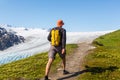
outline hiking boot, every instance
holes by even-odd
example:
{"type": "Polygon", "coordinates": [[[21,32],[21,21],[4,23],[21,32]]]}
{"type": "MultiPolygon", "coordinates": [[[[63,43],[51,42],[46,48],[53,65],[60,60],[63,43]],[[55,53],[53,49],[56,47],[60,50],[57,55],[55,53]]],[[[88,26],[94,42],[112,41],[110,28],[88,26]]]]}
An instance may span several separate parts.
{"type": "Polygon", "coordinates": [[[46,76],[45,75],[44,80],[51,80],[47,78],[49,77],[48,76],[46,76]]]}
{"type": "Polygon", "coordinates": [[[64,74],[69,74],[69,72],[65,70],[63,70],[63,74],[66,75],[64,74]]]}

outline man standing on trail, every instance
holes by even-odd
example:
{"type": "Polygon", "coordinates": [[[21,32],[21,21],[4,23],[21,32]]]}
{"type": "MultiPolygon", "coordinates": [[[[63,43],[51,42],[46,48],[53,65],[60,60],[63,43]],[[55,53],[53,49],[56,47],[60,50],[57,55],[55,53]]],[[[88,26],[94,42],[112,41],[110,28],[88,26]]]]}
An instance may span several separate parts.
{"type": "Polygon", "coordinates": [[[48,54],[49,57],[48,62],[46,66],[45,76],[45,80],[49,80],[48,78],[49,70],[50,72],[51,65],[53,62],[57,53],[59,54],[59,55],[62,60],[63,68],[63,74],[67,74],[68,73],[65,69],[66,65],[66,51],[65,46],[66,48],[66,30],[63,28],[62,27],[64,24],[63,20],[58,20],[57,23],[57,27],[56,27],[52,29],[51,30],[48,36],[48,40],[51,42],[51,46],[49,51],[48,54]]]}

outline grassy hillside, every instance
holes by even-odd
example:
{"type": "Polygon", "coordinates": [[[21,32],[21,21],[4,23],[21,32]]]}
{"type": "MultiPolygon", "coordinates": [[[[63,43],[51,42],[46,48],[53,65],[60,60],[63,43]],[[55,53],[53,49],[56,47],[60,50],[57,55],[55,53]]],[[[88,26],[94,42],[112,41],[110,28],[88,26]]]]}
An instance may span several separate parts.
{"type": "MultiPolygon", "coordinates": [[[[47,52],[45,53],[39,54],[32,56],[28,58],[13,62],[8,64],[2,65],[0,67],[0,80],[13,80],[26,79],[35,80],[40,78],[44,76],[45,68],[48,58],[47,52]]],[[[76,44],[71,44],[67,45],[67,54],[72,53],[77,46],[76,44]]],[[[54,70],[57,66],[57,65],[60,61],[60,57],[59,59],[58,54],[56,58],[56,59],[53,64],[52,66],[52,70],[54,70]]]]}
{"type": "Polygon", "coordinates": [[[92,53],[86,56],[84,65],[85,67],[84,73],[80,74],[80,76],[78,80],[120,80],[120,30],[117,30],[117,31],[110,33],[100,37],[93,41],[93,43],[96,47],[92,53]]]}

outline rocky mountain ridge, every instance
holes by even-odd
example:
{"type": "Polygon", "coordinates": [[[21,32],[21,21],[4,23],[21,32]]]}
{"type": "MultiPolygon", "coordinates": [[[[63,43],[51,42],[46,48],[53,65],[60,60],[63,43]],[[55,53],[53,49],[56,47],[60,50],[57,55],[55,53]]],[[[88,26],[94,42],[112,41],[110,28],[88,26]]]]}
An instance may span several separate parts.
{"type": "Polygon", "coordinates": [[[1,26],[0,27],[0,50],[4,50],[12,46],[16,45],[25,41],[24,37],[19,35],[16,35],[16,32],[13,31],[9,29],[8,31],[6,28],[5,28],[1,26]]]}

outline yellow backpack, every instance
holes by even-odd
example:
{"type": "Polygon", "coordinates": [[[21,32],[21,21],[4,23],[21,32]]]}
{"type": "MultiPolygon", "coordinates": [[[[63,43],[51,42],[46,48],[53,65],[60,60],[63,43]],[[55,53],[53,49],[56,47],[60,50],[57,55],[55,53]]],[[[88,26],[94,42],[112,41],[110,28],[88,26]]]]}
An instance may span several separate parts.
{"type": "Polygon", "coordinates": [[[51,45],[54,46],[59,46],[60,44],[60,38],[61,38],[60,34],[60,30],[54,28],[53,30],[52,28],[51,35],[51,45]]]}

